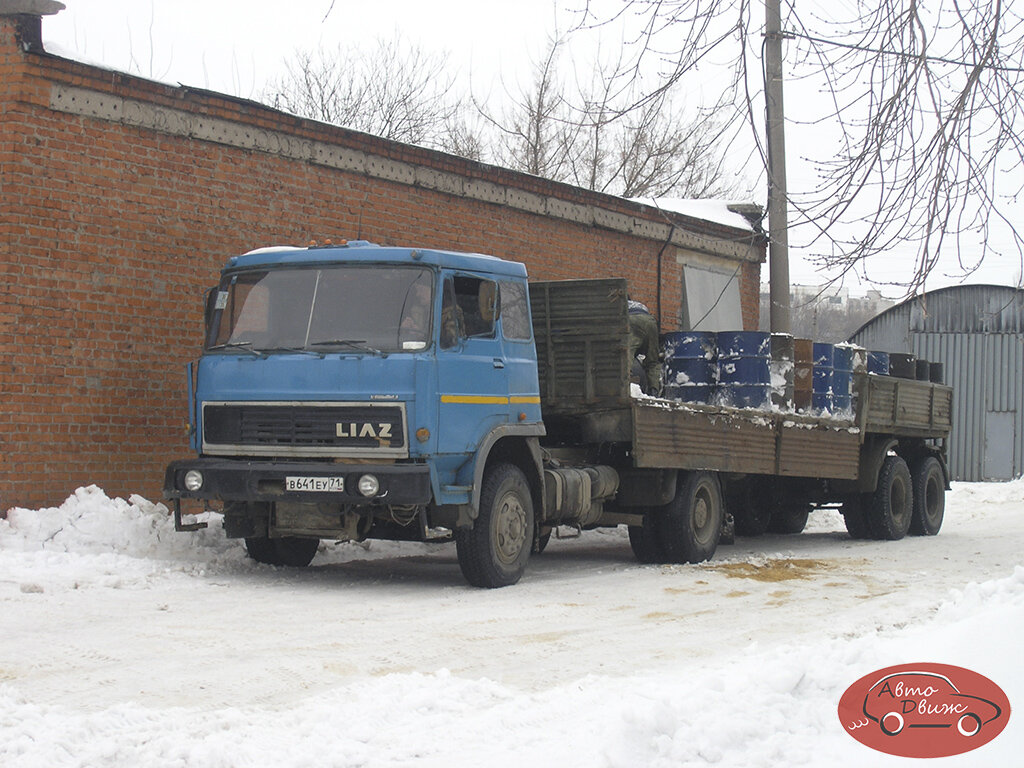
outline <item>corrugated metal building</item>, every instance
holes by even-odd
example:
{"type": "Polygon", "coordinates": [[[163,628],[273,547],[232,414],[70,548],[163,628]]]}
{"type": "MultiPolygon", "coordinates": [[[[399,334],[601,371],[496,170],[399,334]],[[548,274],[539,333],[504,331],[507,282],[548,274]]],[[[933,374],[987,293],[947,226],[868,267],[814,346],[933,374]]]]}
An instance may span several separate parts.
{"type": "Polygon", "coordinates": [[[1024,291],[1005,286],[979,285],[953,287],[925,293],[883,312],[852,335],[850,341],[872,350],[910,353],[926,360],[943,363],[945,382],[954,388],[953,427],[949,448],[950,471],[954,480],[1008,480],[1024,475],[1024,436],[1021,429],[1024,412],[1024,291]]]}

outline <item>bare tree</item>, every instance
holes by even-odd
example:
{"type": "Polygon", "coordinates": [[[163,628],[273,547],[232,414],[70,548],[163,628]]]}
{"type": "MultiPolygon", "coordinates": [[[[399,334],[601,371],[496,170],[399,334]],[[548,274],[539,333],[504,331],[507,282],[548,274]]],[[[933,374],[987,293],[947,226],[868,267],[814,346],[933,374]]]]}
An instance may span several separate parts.
{"type": "Polygon", "coordinates": [[[362,131],[393,140],[440,148],[451,140],[451,131],[460,110],[451,96],[453,80],[446,70],[446,57],[429,54],[396,38],[380,40],[373,51],[339,47],[333,51],[299,51],[287,65],[287,73],[269,86],[262,97],[270,105],[302,116],[362,131]]]}
{"type": "MultiPolygon", "coordinates": [[[[958,247],[969,238],[978,243],[976,255],[960,262],[968,273],[989,255],[988,230],[997,221],[1012,233],[1016,258],[1024,262],[1024,240],[1012,209],[1021,194],[1024,139],[1021,92],[1024,55],[1024,19],[1004,0],[897,0],[796,6],[789,0],[783,32],[788,41],[787,76],[798,85],[817,89],[811,98],[788,102],[791,125],[814,127],[820,140],[798,147],[819,175],[815,188],[789,194],[792,231],[803,231],[804,244],[823,266],[846,271],[863,268],[867,258],[909,243],[917,251],[913,276],[904,284],[908,292],[921,288],[944,247],[958,247]]],[[[633,71],[652,65],[659,67],[663,82],[640,97],[634,106],[655,101],[670,87],[703,70],[709,59],[734,62],[725,87],[747,108],[734,119],[744,121],[758,143],[762,126],[758,108],[764,89],[760,57],[761,5],[747,0],[625,0],[612,15],[598,16],[589,0],[584,0],[579,27],[633,22],[633,71]]]]}
{"type": "Polygon", "coordinates": [[[553,36],[543,57],[535,63],[532,81],[527,87],[505,92],[505,102],[495,111],[475,102],[475,114],[453,95],[453,79],[446,68],[446,57],[431,55],[398,39],[378,42],[375,50],[350,49],[299,51],[287,65],[287,73],[264,90],[263,99],[270,105],[299,115],[401,141],[436,148],[478,161],[491,161],[535,175],[627,197],[735,197],[743,177],[727,166],[728,142],[721,140],[732,124],[720,114],[731,106],[723,100],[707,110],[695,105],[685,110],[676,108],[671,85],[648,97],[642,95],[642,79],[620,52],[615,61],[603,62],[599,53],[594,62],[580,67],[567,54],[567,38],[553,36]],[[567,81],[563,61],[568,58],[571,78],[567,81]]]}
{"type": "Polygon", "coordinates": [[[726,162],[728,147],[721,139],[730,122],[720,117],[721,103],[710,109],[692,109],[689,114],[673,106],[671,89],[660,90],[651,98],[639,98],[639,80],[622,59],[571,67],[575,77],[567,87],[559,66],[566,43],[565,38],[552,40],[543,58],[535,64],[532,85],[511,97],[499,118],[479,107],[499,136],[498,161],[512,168],[599,191],[629,197],[663,196],[698,197],[724,197],[736,194],[741,178],[726,162]],[[580,71],[591,74],[586,80],[579,76],[580,71]]]}
{"type": "Polygon", "coordinates": [[[563,40],[550,40],[544,58],[534,64],[533,81],[529,87],[509,95],[509,102],[503,107],[500,117],[493,117],[487,109],[480,107],[480,112],[497,133],[496,160],[509,168],[560,181],[566,179],[568,128],[566,117],[567,103],[565,99],[563,86],[559,79],[557,64],[563,40]]]}

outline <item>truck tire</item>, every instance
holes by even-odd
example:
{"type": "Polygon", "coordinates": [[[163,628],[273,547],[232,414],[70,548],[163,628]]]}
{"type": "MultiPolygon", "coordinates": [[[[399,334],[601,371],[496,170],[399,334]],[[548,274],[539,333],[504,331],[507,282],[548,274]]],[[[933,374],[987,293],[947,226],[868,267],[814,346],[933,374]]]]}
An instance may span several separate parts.
{"type": "Polygon", "coordinates": [[[944,516],[945,477],[940,462],[932,455],[915,461],[911,468],[913,495],[913,513],[909,531],[913,535],[936,535],[940,530],[944,516]]]}
{"type": "Polygon", "coordinates": [[[319,540],[314,538],[286,537],[270,539],[266,537],[246,537],[245,542],[249,557],[261,563],[277,566],[300,567],[307,567],[314,557],[319,545],[319,540]]]}
{"type": "Polygon", "coordinates": [[[716,473],[705,471],[686,472],[678,486],[675,498],[659,510],[655,518],[655,529],[668,562],[677,563],[696,563],[710,559],[715,553],[723,527],[724,506],[720,484],[716,473]]]}
{"type": "Polygon", "coordinates": [[[898,456],[887,456],[883,462],[876,490],[872,496],[868,512],[869,525],[876,539],[885,540],[898,540],[903,538],[909,530],[913,513],[913,495],[910,471],[904,459],[898,456]]]}
{"type": "Polygon", "coordinates": [[[769,519],[767,529],[771,532],[781,534],[800,534],[806,526],[812,506],[806,503],[778,502],[774,506],[769,519]]]}
{"type": "Polygon", "coordinates": [[[870,502],[870,495],[863,495],[859,494],[855,497],[849,498],[843,502],[841,510],[848,533],[854,540],[864,540],[874,538],[866,510],[870,502]]]}
{"type": "Polygon", "coordinates": [[[630,545],[637,562],[644,564],[656,564],[666,562],[666,556],[655,528],[655,517],[658,509],[648,509],[642,526],[628,526],[628,532],[630,545]]]}
{"type": "Polygon", "coordinates": [[[534,533],[534,511],[529,485],[523,472],[513,464],[499,463],[486,470],[481,490],[479,513],[472,529],[456,529],[455,535],[458,561],[464,577],[471,585],[486,588],[499,588],[517,583],[524,572],[532,549],[534,533]]]}

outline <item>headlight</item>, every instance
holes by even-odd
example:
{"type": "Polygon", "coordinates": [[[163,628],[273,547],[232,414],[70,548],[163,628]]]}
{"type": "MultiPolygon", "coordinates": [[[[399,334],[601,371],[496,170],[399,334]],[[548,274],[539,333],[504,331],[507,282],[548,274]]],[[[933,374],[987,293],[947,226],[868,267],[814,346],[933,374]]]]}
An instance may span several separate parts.
{"type": "Polygon", "coordinates": [[[192,493],[198,491],[203,487],[204,481],[203,473],[195,469],[187,471],[183,479],[184,488],[192,493]]]}
{"type": "Polygon", "coordinates": [[[367,497],[375,496],[379,491],[380,487],[378,479],[373,474],[366,474],[361,476],[358,482],[358,489],[361,494],[367,497]]]}

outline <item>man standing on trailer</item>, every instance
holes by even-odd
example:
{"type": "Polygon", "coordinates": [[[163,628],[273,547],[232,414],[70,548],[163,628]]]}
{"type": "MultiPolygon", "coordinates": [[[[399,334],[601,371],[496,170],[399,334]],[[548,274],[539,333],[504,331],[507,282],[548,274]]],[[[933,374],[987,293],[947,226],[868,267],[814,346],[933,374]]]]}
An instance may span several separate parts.
{"type": "Polygon", "coordinates": [[[628,298],[628,312],[630,332],[629,348],[631,361],[639,362],[645,373],[640,387],[647,395],[659,395],[661,388],[661,373],[659,331],[658,324],[645,304],[628,298]]]}

